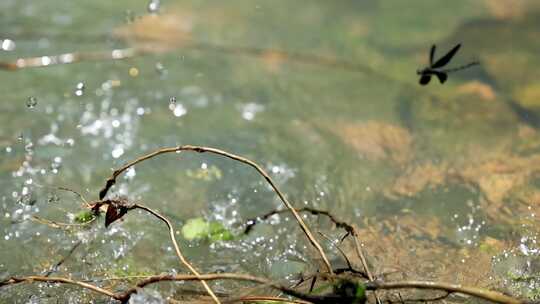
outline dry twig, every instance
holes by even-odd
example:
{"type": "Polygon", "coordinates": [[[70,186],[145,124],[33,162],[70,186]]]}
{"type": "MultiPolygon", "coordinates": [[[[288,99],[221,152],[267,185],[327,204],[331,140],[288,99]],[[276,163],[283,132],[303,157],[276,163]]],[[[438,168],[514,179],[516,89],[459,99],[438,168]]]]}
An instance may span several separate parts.
{"type": "MultiPolygon", "coordinates": [[[[217,274],[191,275],[172,275],[166,274],[150,276],[136,284],[135,286],[123,292],[115,293],[109,290],[84,282],[61,277],[30,276],[20,277],[12,277],[0,282],[0,287],[22,283],[44,282],[70,284],[91,290],[122,302],[127,302],[132,294],[136,293],[138,288],[142,288],[146,286],[160,282],[169,281],[233,280],[244,281],[260,284],[264,284],[288,294],[302,299],[317,298],[313,296],[306,295],[291,289],[272,282],[267,279],[244,274],[228,273],[221,273],[217,274]]],[[[366,290],[378,290],[385,289],[389,290],[409,288],[414,289],[421,289],[438,290],[450,293],[459,293],[476,297],[485,300],[497,303],[506,304],[532,304],[532,301],[520,300],[495,291],[478,288],[438,282],[416,281],[380,282],[365,282],[366,290]]]]}

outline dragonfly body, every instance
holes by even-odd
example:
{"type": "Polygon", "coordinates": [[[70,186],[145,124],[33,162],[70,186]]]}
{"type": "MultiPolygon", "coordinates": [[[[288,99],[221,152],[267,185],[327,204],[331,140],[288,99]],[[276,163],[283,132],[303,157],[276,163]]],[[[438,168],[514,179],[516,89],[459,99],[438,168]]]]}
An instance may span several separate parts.
{"type": "Polygon", "coordinates": [[[429,68],[424,68],[423,70],[419,70],[418,69],[417,74],[421,76],[419,83],[422,85],[427,85],[430,81],[432,76],[436,76],[439,80],[442,85],[447,79],[448,77],[448,73],[443,70],[438,70],[434,69],[427,67],[429,68]]]}
{"type": "Polygon", "coordinates": [[[478,62],[472,62],[466,65],[457,68],[449,69],[442,69],[453,57],[457,52],[461,46],[461,44],[458,44],[453,48],[446,54],[434,63],[434,58],[436,46],[434,45],[431,47],[429,61],[429,66],[423,69],[417,70],[417,73],[420,77],[419,83],[422,85],[426,85],[430,82],[432,75],[438,78],[442,85],[448,78],[448,73],[467,68],[474,65],[478,64],[478,62]]]}

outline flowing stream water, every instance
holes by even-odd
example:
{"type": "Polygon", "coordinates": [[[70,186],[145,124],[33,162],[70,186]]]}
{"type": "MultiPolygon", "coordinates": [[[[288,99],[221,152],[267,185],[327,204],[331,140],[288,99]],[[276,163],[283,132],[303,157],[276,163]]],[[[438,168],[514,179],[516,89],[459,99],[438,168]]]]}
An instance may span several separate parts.
{"type": "MultiPolygon", "coordinates": [[[[186,272],[177,260],[163,223],[137,210],[105,229],[102,217],[86,227],[59,228],[42,220],[74,224],[76,215],[83,210],[83,199],[59,186],[79,192],[87,201],[94,201],[111,172],[128,161],[159,148],[188,144],[219,148],[249,158],[265,168],[295,206],[320,208],[359,226],[375,273],[407,267],[407,277],[496,286],[520,296],[538,296],[538,212],[540,208],[540,101],[540,31],[540,6],[534,1],[457,0],[453,1],[284,1],[70,1],[31,1],[5,0],[0,2],[0,62],[15,62],[19,58],[41,57],[42,67],[0,72],[0,279],[20,275],[52,273],[82,279],[90,279],[169,272],[186,272]],[[438,58],[459,42],[463,45],[449,66],[480,60],[481,65],[451,74],[443,86],[434,79],[422,88],[414,71],[428,64],[429,47],[436,43],[438,58]],[[52,56],[63,54],[121,54],[116,50],[137,50],[136,55],[123,60],[99,59],[55,66],[52,56]]],[[[238,272],[291,280],[320,266],[316,256],[292,216],[274,216],[256,226],[248,236],[240,232],[247,220],[283,206],[268,184],[252,168],[219,156],[184,152],[163,155],[129,169],[111,190],[109,197],[121,196],[163,212],[179,230],[190,219],[199,217],[219,222],[236,235],[232,240],[213,242],[207,240],[189,241],[177,236],[187,258],[203,272],[238,272]]],[[[0,288],[0,301],[22,303],[80,303],[109,301],[98,295],[67,286],[29,284],[0,288]]],[[[181,295],[181,289],[200,286],[180,283],[152,287],[135,302],[181,295]]],[[[309,225],[335,241],[344,234],[325,219],[304,215],[309,225]]],[[[333,245],[318,234],[332,261],[340,264],[340,256],[333,245]]],[[[228,282],[213,285],[224,292],[237,285],[228,282]]],[[[115,282],[104,285],[119,290],[127,284],[115,282]]]]}

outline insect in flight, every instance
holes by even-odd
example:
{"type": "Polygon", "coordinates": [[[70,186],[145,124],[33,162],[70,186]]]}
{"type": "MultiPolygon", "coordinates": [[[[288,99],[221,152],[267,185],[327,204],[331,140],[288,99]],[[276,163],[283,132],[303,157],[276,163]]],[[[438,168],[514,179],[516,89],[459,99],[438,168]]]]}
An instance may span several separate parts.
{"type": "Polygon", "coordinates": [[[444,66],[449,63],[449,62],[457,52],[461,46],[461,44],[458,44],[453,48],[445,55],[435,62],[433,62],[435,53],[436,46],[434,45],[431,47],[429,61],[429,67],[422,69],[417,70],[417,74],[421,76],[419,82],[422,85],[427,85],[430,81],[433,75],[437,77],[442,85],[446,81],[448,77],[448,73],[454,72],[460,70],[479,64],[479,62],[475,61],[465,65],[456,68],[450,69],[440,69],[444,66]]]}

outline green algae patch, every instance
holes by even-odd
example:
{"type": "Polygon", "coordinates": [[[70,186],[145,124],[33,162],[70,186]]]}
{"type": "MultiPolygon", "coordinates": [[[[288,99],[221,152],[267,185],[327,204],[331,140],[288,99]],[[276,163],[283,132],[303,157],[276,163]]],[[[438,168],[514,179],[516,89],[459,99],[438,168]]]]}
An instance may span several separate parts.
{"type": "Polygon", "coordinates": [[[211,242],[224,241],[229,241],[234,238],[233,234],[224,226],[220,222],[214,221],[207,221],[203,218],[199,217],[197,218],[193,218],[188,220],[181,230],[183,237],[187,240],[207,240],[211,242]]]}

